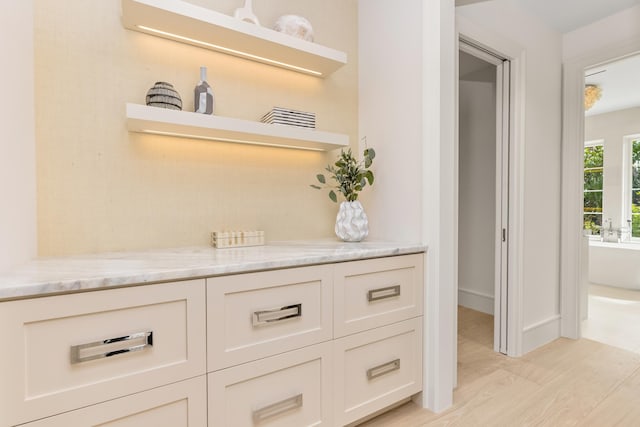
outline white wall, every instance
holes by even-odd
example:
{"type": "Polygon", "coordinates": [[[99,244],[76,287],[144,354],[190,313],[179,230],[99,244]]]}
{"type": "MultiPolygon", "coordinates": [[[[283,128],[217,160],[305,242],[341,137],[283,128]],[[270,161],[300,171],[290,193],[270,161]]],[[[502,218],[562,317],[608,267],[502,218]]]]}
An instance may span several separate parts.
{"type": "MultiPolygon", "coordinates": [[[[564,60],[574,60],[581,57],[592,56],[594,52],[610,50],[613,45],[619,46],[623,46],[627,44],[632,44],[640,38],[640,27],[637,22],[640,22],[640,5],[638,5],[597,21],[591,24],[577,29],[563,35],[563,56],[564,60]]],[[[613,56],[609,59],[615,58],[615,54],[611,51],[613,56]]]]}
{"type": "Polygon", "coordinates": [[[35,164],[33,63],[33,5],[31,0],[12,2],[11,7],[4,6],[0,18],[0,49],[3,65],[0,69],[0,80],[2,84],[3,101],[0,106],[0,127],[3,133],[0,143],[0,195],[2,195],[2,208],[0,208],[0,273],[36,255],[36,225],[35,164]]]}
{"type": "Polygon", "coordinates": [[[359,131],[378,152],[376,191],[365,198],[372,225],[372,238],[419,240],[428,246],[425,272],[424,389],[419,403],[437,413],[451,406],[456,365],[455,268],[455,219],[452,214],[457,201],[453,188],[455,101],[455,53],[454,0],[405,0],[400,7],[396,0],[363,0],[358,2],[359,20],[359,131]]]}
{"type": "Polygon", "coordinates": [[[405,241],[420,241],[422,230],[421,220],[422,212],[420,193],[423,176],[421,166],[422,154],[422,74],[421,57],[418,50],[406,47],[419,44],[422,25],[418,0],[411,0],[406,6],[400,7],[389,0],[359,1],[359,133],[361,138],[366,136],[368,145],[375,148],[377,156],[374,162],[376,176],[375,191],[363,192],[363,197],[370,223],[370,238],[405,241]]]}
{"type": "Polygon", "coordinates": [[[524,240],[522,305],[523,311],[523,337],[522,350],[526,352],[559,336],[559,260],[561,143],[561,51],[562,41],[560,33],[552,30],[508,0],[496,0],[456,8],[456,13],[479,26],[519,45],[524,49],[526,61],[525,66],[526,80],[524,84],[525,100],[524,159],[524,240]]]}
{"type": "Polygon", "coordinates": [[[493,82],[463,80],[459,81],[459,224],[458,247],[458,296],[460,305],[490,314],[494,314],[495,241],[496,153],[495,66],[487,66],[493,73],[493,82]]]}
{"type": "Polygon", "coordinates": [[[623,216],[623,197],[626,197],[623,193],[623,153],[624,137],[640,134],[640,107],[585,117],[585,141],[603,140],[604,150],[604,171],[603,220],[611,217],[614,228],[627,227],[627,216],[623,216]]]}

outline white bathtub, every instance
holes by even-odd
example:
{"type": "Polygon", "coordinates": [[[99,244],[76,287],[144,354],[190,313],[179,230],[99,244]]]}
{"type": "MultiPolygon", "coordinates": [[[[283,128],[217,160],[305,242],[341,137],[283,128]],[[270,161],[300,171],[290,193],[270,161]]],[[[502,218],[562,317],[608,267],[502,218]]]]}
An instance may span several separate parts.
{"type": "Polygon", "coordinates": [[[640,290],[640,243],[615,243],[595,241],[589,241],[589,281],[593,283],[629,289],[640,290]]]}

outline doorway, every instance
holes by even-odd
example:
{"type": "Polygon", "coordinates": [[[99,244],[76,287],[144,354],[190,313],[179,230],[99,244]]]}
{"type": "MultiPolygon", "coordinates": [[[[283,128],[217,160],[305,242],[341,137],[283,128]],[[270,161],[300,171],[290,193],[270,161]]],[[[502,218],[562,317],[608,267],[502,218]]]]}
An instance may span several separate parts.
{"type": "Polygon", "coordinates": [[[507,313],[509,265],[509,200],[510,168],[509,154],[511,77],[509,60],[465,40],[460,40],[458,92],[459,117],[458,134],[458,297],[460,318],[459,329],[461,333],[468,327],[476,328],[476,335],[482,344],[490,345],[495,351],[507,354],[507,313]],[[464,319],[477,319],[470,323],[464,319]],[[481,323],[486,326],[478,328],[481,323]]]}
{"type": "Polygon", "coordinates": [[[637,120],[640,110],[640,83],[637,78],[640,68],[640,54],[636,53],[585,69],[584,168],[584,228],[582,263],[585,267],[581,290],[581,337],[640,353],[640,332],[636,326],[640,318],[640,203],[640,125],[637,120]]]}

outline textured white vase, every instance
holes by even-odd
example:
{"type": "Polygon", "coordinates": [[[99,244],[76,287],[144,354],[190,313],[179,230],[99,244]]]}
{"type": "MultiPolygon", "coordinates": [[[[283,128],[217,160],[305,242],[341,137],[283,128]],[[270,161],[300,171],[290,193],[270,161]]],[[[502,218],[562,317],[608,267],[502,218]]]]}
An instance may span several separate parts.
{"type": "Polygon", "coordinates": [[[335,232],[338,237],[344,241],[351,242],[358,242],[364,239],[368,234],[368,219],[360,202],[356,201],[351,202],[343,201],[340,205],[336,220],[335,232]]]}

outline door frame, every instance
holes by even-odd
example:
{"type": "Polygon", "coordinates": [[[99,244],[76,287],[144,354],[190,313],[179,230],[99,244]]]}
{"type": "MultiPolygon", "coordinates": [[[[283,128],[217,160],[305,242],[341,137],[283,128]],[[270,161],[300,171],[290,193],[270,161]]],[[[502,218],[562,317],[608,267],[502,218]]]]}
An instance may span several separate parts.
{"type": "MultiPolygon", "coordinates": [[[[511,117],[510,98],[510,90],[511,80],[509,60],[492,52],[488,52],[477,46],[471,41],[461,38],[459,42],[459,52],[463,52],[496,67],[495,74],[495,139],[493,143],[495,154],[494,182],[495,194],[494,200],[495,216],[493,239],[494,239],[494,286],[492,312],[494,316],[494,337],[493,346],[495,352],[507,353],[507,323],[508,267],[508,249],[509,241],[507,233],[509,217],[509,150],[510,141],[509,134],[511,117]]],[[[456,164],[456,170],[460,173],[459,155],[456,164]]],[[[458,151],[460,154],[460,145],[458,140],[458,151]]],[[[460,190],[458,185],[458,195],[460,190]]]]}
{"type": "Polygon", "coordinates": [[[563,119],[562,142],[562,180],[561,255],[561,296],[560,300],[561,328],[561,336],[576,339],[581,338],[581,319],[580,288],[582,281],[582,264],[581,253],[583,218],[582,220],[583,204],[584,107],[584,72],[587,68],[640,52],[640,38],[622,43],[616,43],[592,50],[576,58],[563,61],[563,102],[562,111],[563,119]]]}
{"type": "MultiPolygon", "coordinates": [[[[509,245],[507,255],[508,259],[507,276],[508,289],[506,299],[506,319],[501,319],[506,327],[506,355],[516,357],[523,354],[523,306],[522,299],[524,278],[523,274],[524,212],[524,118],[525,83],[525,51],[515,43],[473,23],[461,16],[456,16],[456,52],[460,51],[458,40],[462,39],[510,61],[511,73],[509,145],[509,222],[507,232],[509,245]]],[[[457,112],[456,115],[455,151],[457,156],[459,149],[457,112]]],[[[456,259],[458,252],[458,230],[456,226],[454,240],[456,259]]],[[[456,159],[454,174],[456,181],[453,187],[457,189],[458,164],[456,159]]],[[[456,279],[455,287],[456,303],[454,309],[457,313],[457,296],[458,284],[456,279]]],[[[458,213],[458,206],[456,202],[455,217],[458,213]]],[[[453,331],[457,334],[457,328],[453,331]]]]}

